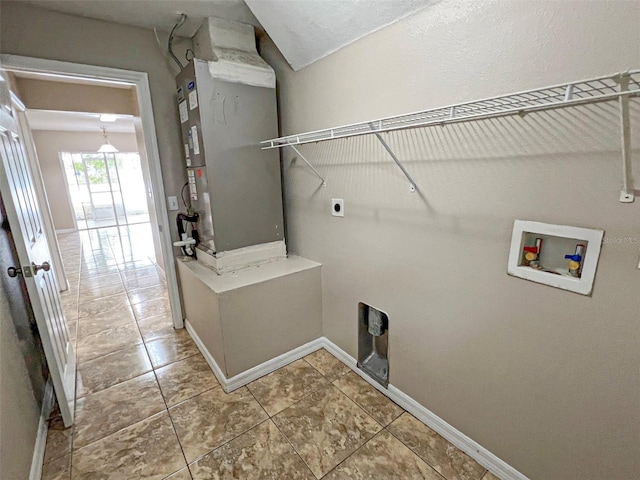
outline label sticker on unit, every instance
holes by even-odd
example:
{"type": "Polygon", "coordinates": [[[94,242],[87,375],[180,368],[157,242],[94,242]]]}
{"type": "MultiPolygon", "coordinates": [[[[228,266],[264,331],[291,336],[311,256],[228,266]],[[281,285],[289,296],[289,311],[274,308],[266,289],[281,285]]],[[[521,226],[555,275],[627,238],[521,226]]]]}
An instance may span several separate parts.
{"type": "Polygon", "coordinates": [[[191,161],[189,151],[189,147],[188,143],[186,144],[184,144],[185,156],[186,165],[189,166],[191,165],[191,161]]]}
{"type": "Polygon", "coordinates": [[[190,130],[191,138],[193,145],[193,151],[195,155],[199,155],[200,153],[198,137],[197,130],[197,126],[193,125],[190,130]]]}
{"type": "Polygon", "coordinates": [[[181,123],[186,123],[188,120],[188,112],[187,108],[186,101],[183,100],[183,101],[179,103],[179,107],[180,119],[181,123]]]}
{"type": "Polygon", "coordinates": [[[190,92],[188,96],[189,100],[189,109],[192,110],[198,107],[198,106],[197,90],[194,90],[190,92]]]}

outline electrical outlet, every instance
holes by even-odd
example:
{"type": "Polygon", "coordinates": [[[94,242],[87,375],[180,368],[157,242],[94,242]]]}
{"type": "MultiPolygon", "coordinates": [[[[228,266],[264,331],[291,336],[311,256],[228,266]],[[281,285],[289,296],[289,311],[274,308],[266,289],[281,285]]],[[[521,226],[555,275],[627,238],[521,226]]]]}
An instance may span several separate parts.
{"type": "Polygon", "coordinates": [[[177,196],[169,196],[168,198],[167,196],[168,202],[168,208],[170,211],[174,211],[179,210],[179,208],[177,196]]]}
{"type": "Polygon", "coordinates": [[[342,199],[332,199],[331,202],[331,212],[332,216],[343,217],[344,217],[344,200],[342,199]]]}

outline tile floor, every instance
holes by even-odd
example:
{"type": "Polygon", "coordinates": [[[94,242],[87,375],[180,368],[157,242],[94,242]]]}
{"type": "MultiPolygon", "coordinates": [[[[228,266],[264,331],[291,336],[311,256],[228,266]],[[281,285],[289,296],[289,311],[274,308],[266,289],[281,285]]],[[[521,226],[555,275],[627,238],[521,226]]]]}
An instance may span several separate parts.
{"type": "Polygon", "coordinates": [[[51,418],[42,479],[157,479],[184,480],[217,479],[374,479],[499,480],[495,476],[380,393],[325,350],[318,351],[226,395],[187,333],[172,329],[166,288],[149,257],[148,228],[137,226],[60,236],[60,243],[72,288],[62,296],[71,330],[77,333],[78,376],[75,426],[65,430],[59,418],[51,418]]]}

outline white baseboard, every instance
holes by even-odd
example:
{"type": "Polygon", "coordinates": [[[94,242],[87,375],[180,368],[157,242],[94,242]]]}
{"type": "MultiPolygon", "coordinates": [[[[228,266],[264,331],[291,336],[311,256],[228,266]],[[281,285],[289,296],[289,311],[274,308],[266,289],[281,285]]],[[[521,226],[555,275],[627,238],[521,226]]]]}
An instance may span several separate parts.
{"type": "Polygon", "coordinates": [[[56,229],[55,232],[57,234],[63,234],[68,233],[77,232],[77,229],[75,228],[71,228],[69,229],[56,229]]]}
{"type": "Polygon", "coordinates": [[[324,348],[350,367],[371,385],[448,441],[471,457],[488,470],[502,480],[529,480],[527,477],[455,428],[397,388],[390,384],[387,390],[357,367],[356,359],[351,356],[328,339],[322,337],[324,348]]]}
{"type": "Polygon", "coordinates": [[[162,280],[167,281],[165,270],[161,268],[159,264],[156,262],[154,262],[154,266],[156,267],[156,271],[157,271],[162,280]]]}
{"type": "Polygon", "coordinates": [[[36,438],[29,477],[29,480],[40,480],[43,466],[48,428],[48,418],[54,403],[53,385],[50,379],[46,384],[39,422],[37,435],[36,438]]]}
{"type": "Polygon", "coordinates": [[[315,351],[323,348],[323,338],[319,338],[265,362],[230,378],[227,378],[217,363],[191,325],[185,318],[185,326],[197,346],[210,366],[225,392],[229,393],[241,387],[315,351]]]}
{"type": "Polygon", "coordinates": [[[387,390],[357,367],[357,360],[325,337],[321,337],[313,341],[228,379],[217,364],[187,320],[185,320],[185,326],[224,389],[227,393],[237,389],[253,381],[317,350],[324,348],[348,366],[379,391],[465,453],[502,480],[529,480],[527,477],[455,428],[397,388],[390,384],[387,390]]]}

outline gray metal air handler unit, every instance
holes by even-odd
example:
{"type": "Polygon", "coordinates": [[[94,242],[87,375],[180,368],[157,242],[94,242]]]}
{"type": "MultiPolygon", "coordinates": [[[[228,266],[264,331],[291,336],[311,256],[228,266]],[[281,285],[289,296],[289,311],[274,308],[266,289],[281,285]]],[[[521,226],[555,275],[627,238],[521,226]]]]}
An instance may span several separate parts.
{"type": "Polygon", "coordinates": [[[221,272],[220,258],[233,251],[245,251],[249,247],[254,258],[262,256],[270,258],[286,256],[279,156],[277,150],[261,150],[259,146],[261,140],[277,135],[278,129],[275,83],[275,73],[256,53],[253,27],[211,19],[212,25],[205,24],[195,39],[196,53],[209,57],[209,60],[192,59],[177,77],[177,92],[185,165],[188,173],[190,206],[199,214],[200,250],[213,257],[213,267],[221,272]]]}
{"type": "Polygon", "coordinates": [[[317,340],[322,334],[322,293],[321,264],[295,255],[287,255],[284,235],[279,154],[277,150],[261,150],[260,141],[277,135],[275,73],[257,54],[253,26],[208,17],[193,38],[195,58],[177,77],[180,123],[191,207],[199,214],[198,223],[200,242],[195,259],[189,250],[176,259],[186,328],[213,369],[224,390],[228,392],[240,387],[247,372],[259,366],[266,372],[268,362],[317,340]]]}

